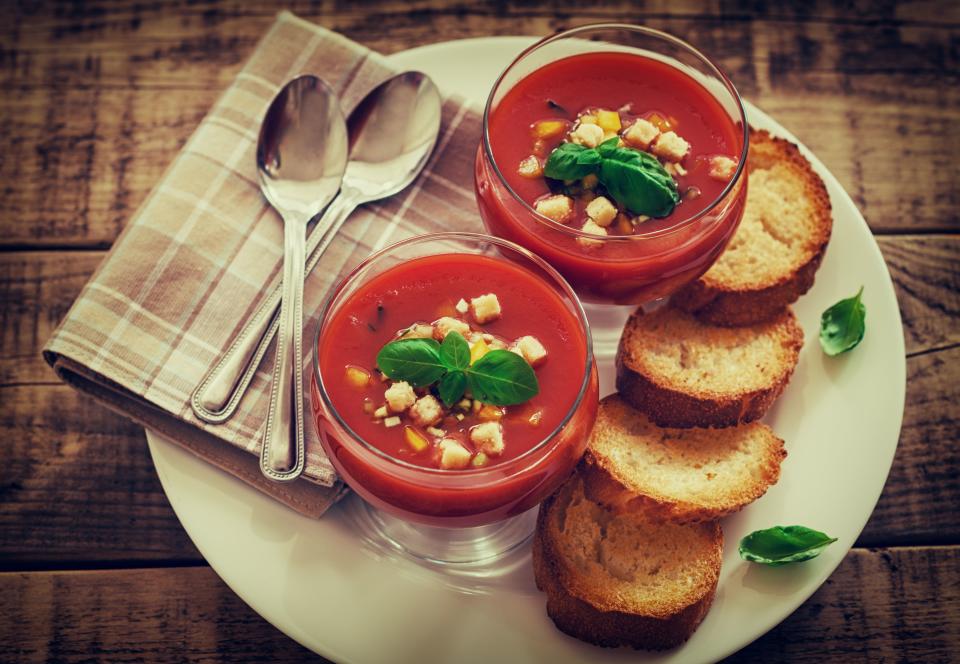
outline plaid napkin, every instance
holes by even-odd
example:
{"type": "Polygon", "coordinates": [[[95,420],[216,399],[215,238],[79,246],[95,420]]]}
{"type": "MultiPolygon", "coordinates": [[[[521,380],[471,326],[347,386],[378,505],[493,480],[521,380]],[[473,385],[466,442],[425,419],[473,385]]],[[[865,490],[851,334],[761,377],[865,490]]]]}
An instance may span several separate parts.
{"type": "MultiPolygon", "coordinates": [[[[341,36],[283,12],[268,31],[239,75],[211,110],[126,227],[44,349],[44,356],[62,379],[151,428],[159,430],[193,452],[307,514],[319,516],[336,498],[341,487],[310,423],[307,427],[305,480],[279,485],[260,476],[257,463],[269,398],[269,382],[274,353],[271,348],[232,419],[215,426],[196,419],[189,404],[190,395],[212,365],[217,362],[263,299],[278,285],[282,260],[282,220],[260,195],[255,165],[255,149],[260,120],[273,96],[288,79],[305,72],[320,75],[341,97],[345,114],[371,89],[396,72],[383,57],[341,36]]],[[[369,254],[407,236],[453,229],[480,230],[472,186],[473,159],[480,135],[480,117],[458,100],[447,99],[443,106],[441,133],[433,157],[421,177],[401,195],[356,210],[304,286],[305,340],[311,339],[325,295],[336,280],[369,254]]],[[[310,380],[310,356],[304,358],[305,376],[310,380]]]]}

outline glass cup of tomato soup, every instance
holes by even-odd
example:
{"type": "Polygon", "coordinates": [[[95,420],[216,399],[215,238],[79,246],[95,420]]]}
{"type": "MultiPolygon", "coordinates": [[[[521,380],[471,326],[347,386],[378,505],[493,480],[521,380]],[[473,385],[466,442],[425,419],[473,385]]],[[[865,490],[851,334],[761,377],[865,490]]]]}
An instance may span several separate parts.
{"type": "Polygon", "coordinates": [[[340,476],[363,500],[369,523],[393,545],[422,558],[450,563],[493,558],[515,547],[530,535],[533,509],[567,477],[583,453],[598,410],[598,380],[587,321],[576,294],[555,269],[531,252],[503,239],[473,233],[443,233],[407,239],[371,255],[335,288],[324,308],[316,336],[312,391],[313,414],[323,447],[340,476]]]}
{"type": "Polygon", "coordinates": [[[575,28],[544,39],[521,53],[499,77],[490,93],[483,116],[483,134],[475,162],[475,188],[482,218],[489,232],[533,250],[561,272],[585,303],[642,304],[668,295],[706,271],[723,250],[742,217],[747,188],[744,167],[748,145],[748,129],[741,100],[731,81],[705,56],[680,39],[652,29],[622,24],[599,24],[575,28]]]}

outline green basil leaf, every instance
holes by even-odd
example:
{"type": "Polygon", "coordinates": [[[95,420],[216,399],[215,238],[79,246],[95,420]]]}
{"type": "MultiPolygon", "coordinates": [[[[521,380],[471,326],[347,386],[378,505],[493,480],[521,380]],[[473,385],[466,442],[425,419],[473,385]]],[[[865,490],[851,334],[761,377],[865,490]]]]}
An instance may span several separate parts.
{"type": "Polygon", "coordinates": [[[610,196],[634,214],[641,214],[653,217],[663,217],[669,215],[680,200],[676,183],[655,157],[644,152],[627,148],[606,149],[599,173],[599,178],[610,196]]]}
{"type": "Polygon", "coordinates": [[[451,407],[462,398],[465,392],[467,385],[467,378],[464,372],[460,370],[453,370],[445,374],[440,380],[438,388],[439,396],[446,406],[451,407]]]}
{"type": "Polygon", "coordinates": [[[451,331],[445,337],[440,347],[440,358],[444,365],[450,370],[457,369],[464,369],[468,367],[470,363],[470,348],[467,342],[461,334],[455,331],[451,331]]]}
{"type": "Polygon", "coordinates": [[[602,160],[597,150],[573,143],[564,142],[559,145],[549,156],[544,168],[544,175],[549,178],[560,180],[577,180],[597,171],[602,160]]]}
{"type": "Polygon", "coordinates": [[[838,540],[821,532],[802,526],[778,526],[753,532],[742,539],[739,545],[739,553],[742,559],[771,566],[777,566],[811,559],[817,556],[829,545],[838,540]]]}
{"type": "Polygon", "coordinates": [[[820,342],[823,351],[830,356],[834,356],[852,349],[857,346],[864,337],[865,329],[865,307],[861,300],[863,291],[862,285],[857,294],[853,297],[841,300],[823,312],[821,317],[820,342]]]}
{"type": "Polygon", "coordinates": [[[386,376],[395,381],[405,381],[415,387],[427,386],[438,380],[447,370],[440,358],[440,344],[434,339],[402,339],[388,343],[377,354],[377,365],[386,376]]]}
{"type": "Polygon", "coordinates": [[[602,158],[609,158],[619,147],[619,137],[613,137],[603,142],[597,147],[597,151],[602,158]]]}
{"type": "Polygon", "coordinates": [[[493,350],[474,363],[466,372],[470,387],[474,397],[484,403],[500,406],[514,405],[527,401],[539,392],[538,382],[533,369],[525,359],[517,354],[506,350],[493,350]]]}

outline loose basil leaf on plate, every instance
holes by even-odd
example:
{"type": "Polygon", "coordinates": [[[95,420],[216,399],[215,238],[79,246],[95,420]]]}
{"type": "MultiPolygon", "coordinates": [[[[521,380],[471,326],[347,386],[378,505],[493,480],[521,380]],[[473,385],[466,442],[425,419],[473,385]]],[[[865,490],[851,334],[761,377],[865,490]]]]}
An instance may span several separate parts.
{"type": "Polygon", "coordinates": [[[397,381],[405,381],[415,387],[424,387],[440,379],[447,370],[442,361],[440,354],[441,348],[439,343],[432,339],[403,339],[387,343],[377,354],[377,365],[388,378],[397,381]]]}
{"type": "Polygon", "coordinates": [[[451,331],[446,336],[440,346],[440,359],[448,369],[464,369],[468,367],[470,363],[470,348],[467,342],[459,332],[451,331]]]}
{"type": "Polygon", "coordinates": [[[655,157],[644,152],[627,148],[614,148],[604,143],[600,147],[603,156],[598,177],[610,196],[634,214],[641,214],[653,217],[663,217],[669,215],[680,200],[676,183],[655,157]]]}
{"type": "Polygon", "coordinates": [[[467,371],[468,382],[474,397],[484,403],[500,406],[514,405],[527,401],[539,392],[538,382],[533,369],[524,358],[510,351],[494,349],[475,362],[467,371]]]}
{"type": "Polygon", "coordinates": [[[802,526],[777,526],[767,529],[754,531],[742,539],[739,545],[739,553],[742,559],[771,566],[779,566],[789,563],[805,561],[816,557],[829,545],[838,540],[821,532],[802,526]]]}
{"type": "Polygon", "coordinates": [[[597,171],[602,160],[596,149],[588,148],[578,144],[565,142],[559,145],[550,155],[544,168],[544,175],[549,178],[560,180],[577,180],[597,171]]]}
{"type": "Polygon", "coordinates": [[[821,317],[820,342],[823,351],[830,356],[834,356],[850,350],[857,346],[864,337],[865,329],[865,307],[862,301],[863,285],[854,297],[841,300],[823,312],[821,317]]]}
{"type": "Polygon", "coordinates": [[[467,378],[465,373],[460,370],[452,370],[445,374],[440,380],[438,388],[439,396],[446,406],[450,407],[462,398],[465,392],[467,385],[467,378]]]}

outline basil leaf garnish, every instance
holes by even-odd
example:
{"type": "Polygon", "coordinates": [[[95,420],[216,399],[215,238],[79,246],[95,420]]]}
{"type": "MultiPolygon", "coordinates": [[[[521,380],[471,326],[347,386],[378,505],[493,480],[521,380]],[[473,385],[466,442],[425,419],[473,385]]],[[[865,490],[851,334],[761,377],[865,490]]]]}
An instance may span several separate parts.
{"type": "Polygon", "coordinates": [[[445,374],[440,380],[438,387],[439,396],[446,406],[450,407],[461,399],[465,392],[467,385],[467,378],[464,372],[459,370],[453,370],[445,374]]]}
{"type": "Polygon", "coordinates": [[[608,151],[601,164],[599,178],[610,196],[634,214],[641,214],[653,217],[663,217],[669,215],[680,200],[676,183],[656,158],[647,153],[627,148],[618,148],[608,151]]]}
{"type": "Polygon", "coordinates": [[[437,389],[441,399],[449,406],[461,399],[469,385],[476,399],[492,405],[505,406],[519,404],[538,394],[539,388],[533,368],[518,354],[504,350],[490,351],[471,366],[470,361],[470,348],[463,336],[456,332],[450,332],[441,344],[432,339],[403,339],[387,343],[377,355],[377,365],[388,378],[397,381],[405,381],[415,387],[423,387],[439,382],[437,389]]]}
{"type": "Polygon", "coordinates": [[[676,182],[667,172],[657,158],[646,152],[619,146],[619,138],[613,137],[602,143],[596,148],[588,148],[574,143],[562,142],[550,155],[544,168],[544,176],[558,180],[578,180],[595,173],[609,196],[632,213],[656,217],[668,216],[680,200],[676,182]]]}
{"type": "Polygon", "coordinates": [[[377,365],[386,376],[397,381],[405,381],[415,387],[424,387],[440,379],[447,370],[441,360],[440,345],[435,339],[402,339],[386,344],[377,355],[377,365]]]}
{"type": "Polygon", "coordinates": [[[440,358],[444,365],[450,369],[464,369],[468,367],[470,363],[470,348],[468,343],[460,333],[455,331],[452,331],[447,334],[442,343],[440,349],[440,358]]]}
{"type": "Polygon", "coordinates": [[[601,157],[597,150],[585,147],[578,144],[565,142],[560,144],[549,156],[544,168],[544,175],[549,178],[560,180],[577,180],[597,171],[601,161],[601,157]]]}
{"type": "Polygon", "coordinates": [[[474,363],[466,372],[469,384],[474,397],[482,402],[500,406],[514,405],[527,401],[539,392],[538,382],[534,371],[524,358],[510,351],[504,350],[493,350],[474,363]]]}
{"type": "Polygon", "coordinates": [[[796,525],[787,527],[778,526],[753,532],[742,539],[739,545],[739,553],[742,559],[771,566],[779,566],[789,563],[805,561],[816,557],[829,545],[838,540],[820,532],[803,526],[796,525]]]}
{"type": "Polygon", "coordinates": [[[863,291],[863,285],[854,297],[841,300],[823,312],[821,317],[820,342],[823,351],[830,356],[834,356],[850,350],[857,346],[864,337],[865,329],[865,307],[861,300],[863,291]]]}

